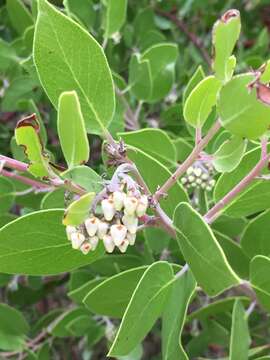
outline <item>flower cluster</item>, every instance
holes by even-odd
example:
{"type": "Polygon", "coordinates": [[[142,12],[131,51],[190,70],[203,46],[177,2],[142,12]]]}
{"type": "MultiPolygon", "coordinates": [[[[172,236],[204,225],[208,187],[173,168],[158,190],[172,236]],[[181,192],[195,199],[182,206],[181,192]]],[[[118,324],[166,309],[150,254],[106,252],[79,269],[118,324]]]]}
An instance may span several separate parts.
{"type": "Polygon", "coordinates": [[[84,255],[96,249],[99,241],[103,241],[104,246],[107,252],[112,253],[116,246],[122,253],[126,252],[128,245],[134,245],[139,221],[139,218],[145,215],[148,207],[148,199],[146,195],[142,195],[138,189],[133,187],[130,190],[128,183],[122,181],[120,187],[115,191],[106,193],[102,200],[100,201],[99,208],[91,212],[89,217],[82,224],[77,227],[71,226],[67,226],[66,230],[68,238],[71,242],[74,249],[80,249],[84,255]]]}
{"type": "Polygon", "coordinates": [[[182,183],[187,189],[192,188],[200,188],[207,191],[211,191],[214,187],[216,182],[214,178],[214,169],[211,164],[206,162],[202,163],[198,161],[192,166],[187,169],[186,175],[181,178],[182,183]]]}

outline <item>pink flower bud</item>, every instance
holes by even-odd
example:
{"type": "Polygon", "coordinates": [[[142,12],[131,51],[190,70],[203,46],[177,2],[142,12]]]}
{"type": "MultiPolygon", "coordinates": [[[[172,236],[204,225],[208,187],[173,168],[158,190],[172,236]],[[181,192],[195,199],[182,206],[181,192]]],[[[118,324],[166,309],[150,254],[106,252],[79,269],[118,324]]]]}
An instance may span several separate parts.
{"type": "Polygon", "coordinates": [[[81,233],[79,232],[75,232],[71,234],[71,238],[72,246],[73,249],[79,249],[85,240],[85,236],[81,233]]]}
{"type": "Polygon", "coordinates": [[[92,218],[88,218],[85,222],[85,225],[88,235],[91,237],[95,235],[98,229],[99,219],[95,217],[90,217],[92,218]]]}
{"type": "Polygon", "coordinates": [[[87,255],[92,248],[90,243],[88,242],[84,242],[81,246],[80,248],[81,252],[85,255],[87,255]]]}
{"type": "Polygon", "coordinates": [[[135,234],[137,230],[138,224],[138,218],[134,216],[131,216],[125,215],[122,217],[122,221],[124,225],[125,225],[127,229],[130,233],[135,234]]]}
{"type": "Polygon", "coordinates": [[[71,234],[77,232],[77,231],[76,227],[68,225],[67,227],[66,225],[66,232],[68,240],[72,241],[71,240],[71,234]]]}
{"type": "Polygon", "coordinates": [[[120,245],[124,240],[126,236],[127,232],[127,228],[123,225],[119,224],[114,224],[116,225],[112,225],[110,231],[112,238],[116,246],[120,245]]]}
{"type": "Polygon", "coordinates": [[[118,244],[118,247],[121,253],[125,253],[129,244],[129,242],[126,238],[119,246],[118,244]]]}
{"type": "Polygon", "coordinates": [[[138,202],[138,204],[136,210],[137,215],[140,217],[144,215],[145,215],[146,211],[147,211],[148,203],[148,199],[146,195],[142,195],[138,202]]]}
{"type": "Polygon", "coordinates": [[[136,233],[132,234],[133,233],[128,233],[126,238],[131,246],[135,244],[136,237],[136,233]]]}
{"type": "Polygon", "coordinates": [[[113,200],[111,199],[105,199],[103,200],[102,200],[101,204],[104,216],[107,221],[111,221],[114,216],[116,211],[114,205],[113,200]]]}
{"type": "Polygon", "coordinates": [[[103,240],[104,246],[106,250],[108,253],[112,253],[115,247],[114,241],[113,240],[111,236],[109,235],[105,235],[103,238],[103,240]]]}
{"type": "Polygon", "coordinates": [[[99,238],[96,236],[94,236],[90,238],[89,241],[90,244],[93,251],[96,249],[99,241],[99,238]]]}
{"type": "Polygon", "coordinates": [[[119,191],[115,191],[112,196],[113,196],[113,200],[115,209],[118,211],[119,211],[123,208],[124,204],[124,200],[126,196],[125,193],[119,191]]]}
{"type": "Polygon", "coordinates": [[[107,233],[109,225],[108,223],[101,221],[99,221],[97,235],[99,239],[103,239],[103,238],[107,233]]]}
{"type": "Polygon", "coordinates": [[[137,198],[131,196],[127,196],[124,201],[125,210],[125,214],[128,215],[133,215],[135,213],[138,202],[137,198]]]}

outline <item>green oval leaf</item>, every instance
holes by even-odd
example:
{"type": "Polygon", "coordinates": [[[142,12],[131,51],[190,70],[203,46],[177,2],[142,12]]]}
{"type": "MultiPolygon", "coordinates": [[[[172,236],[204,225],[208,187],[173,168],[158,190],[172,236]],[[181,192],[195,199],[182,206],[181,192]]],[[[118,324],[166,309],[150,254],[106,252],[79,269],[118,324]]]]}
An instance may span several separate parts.
{"type": "Polygon", "coordinates": [[[270,244],[269,240],[270,228],[270,210],[267,211],[259,215],[250,221],[245,229],[241,239],[241,245],[245,253],[251,258],[257,255],[261,255],[270,256],[270,244]]]}
{"type": "Polygon", "coordinates": [[[58,133],[62,150],[66,161],[69,167],[70,168],[87,162],[90,154],[90,150],[86,132],[84,120],[82,115],[81,110],[79,99],[75,90],[70,92],[65,92],[61,94],[59,99],[58,114],[58,119],[57,123],[58,133]]]}
{"type": "Polygon", "coordinates": [[[174,215],[174,223],[177,234],[177,239],[182,252],[194,275],[198,283],[205,291],[210,296],[215,296],[222,292],[226,289],[240,283],[240,280],[230,266],[222,249],[209,226],[205,222],[201,216],[187,203],[180,203],[176,209],[174,215]]]}
{"type": "Polygon", "coordinates": [[[245,360],[249,358],[248,353],[250,342],[251,342],[247,320],[247,315],[245,314],[245,310],[240,300],[236,300],[233,308],[232,319],[231,335],[230,342],[230,353],[229,360],[245,360]]]}
{"type": "Polygon", "coordinates": [[[202,127],[205,122],[210,114],[217,101],[217,95],[221,87],[221,82],[213,76],[208,76],[199,82],[196,86],[191,92],[187,98],[186,102],[185,102],[183,111],[184,117],[187,122],[194,127],[202,127]]]}
{"type": "Polygon", "coordinates": [[[172,290],[165,308],[162,319],[162,359],[165,360],[179,359],[188,360],[188,357],[181,343],[181,335],[184,325],[186,317],[188,306],[196,287],[196,282],[191,272],[188,271],[176,280],[172,286],[172,290]]]}
{"type": "Polygon", "coordinates": [[[213,164],[215,168],[218,172],[230,172],[236,168],[244,155],[247,146],[247,142],[241,138],[237,136],[232,136],[231,139],[225,141],[214,154],[213,164]]]}
{"type": "Polygon", "coordinates": [[[66,236],[65,228],[62,224],[63,210],[44,210],[23,216],[11,222],[0,229],[0,272],[15,274],[42,275],[57,274],[72,270],[95,261],[103,255],[104,251],[102,246],[99,246],[97,250],[86,255],[84,255],[79,251],[72,249],[71,245],[66,236]]]}
{"type": "Polygon", "coordinates": [[[110,70],[102,48],[92,36],[75,22],[58,11],[45,0],[39,0],[39,12],[35,30],[34,45],[34,61],[42,84],[48,96],[55,107],[57,107],[60,94],[64,91],[76,91],[78,95],[83,116],[86,122],[86,128],[89,133],[101,134],[105,131],[111,120],[115,109],[115,102],[112,78],[110,70]]]}
{"type": "Polygon", "coordinates": [[[109,38],[110,37],[115,33],[119,31],[125,22],[126,18],[127,6],[127,0],[107,0],[106,3],[106,9],[105,30],[105,37],[109,38]]]}
{"type": "Polygon", "coordinates": [[[253,287],[256,293],[258,299],[261,305],[270,313],[270,282],[269,278],[270,266],[270,258],[263,256],[259,255],[254,257],[251,261],[250,266],[250,280],[253,287]]]}
{"type": "MultiPolygon", "coordinates": [[[[266,209],[269,208],[270,198],[270,181],[264,180],[254,179],[252,183],[241,192],[225,207],[224,212],[228,215],[235,217],[247,216],[266,209]]],[[[216,185],[214,193],[215,202],[219,201],[222,198],[247,175],[260,159],[261,153],[261,148],[255,148],[247,153],[243,158],[237,168],[230,173],[224,173],[219,179],[216,185]]],[[[262,173],[267,173],[269,172],[266,166],[262,173]]]]}
{"type": "Polygon", "coordinates": [[[171,288],[171,283],[173,279],[173,274],[172,267],[166,262],[156,262],[147,269],[139,282],[134,292],[126,310],[120,326],[108,355],[109,356],[121,356],[126,355],[133,350],[138,343],[143,339],[150,330],[161,313],[165,304],[167,298],[168,292],[171,288]]]}
{"type": "Polygon", "coordinates": [[[115,318],[121,318],[124,313],[132,295],[140,279],[146,270],[148,266],[142,266],[142,267],[130,269],[113,276],[103,281],[103,282],[88,293],[84,300],[85,305],[89,308],[90,311],[99,314],[104,315],[115,318]]]}
{"type": "Polygon", "coordinates": [[[241,28],[240,14],[238,10],[231,9],[227,11],[215,24],[213,28],[212,38],[214,54],[213,69],[217,78],[223,81],[228,81],[231,77],[234,70],[235,64],[235,58],[231,54],[239,37],[241,28]]]}
{"type": "Polygon", "coordinates": [[[270,124],[270,107],[257,99],[256,93],[256,89],[249,90],[248,86],[254,79],[254,74],[243,74],[234,77],[221,89],[218,102],[218,112],[220,116],[222,125],[233,134],[242,137],[250,139],[256,139],[264,134],[267,130],[270,124]]]}
{"type": "Polygon", "coordinates": [[[80,225],[87,217],[89,215],[89,211],[93,200],[95,196],[95,193],[91,192],[82,196],[77,200],[71,203],[67,209],[66,209],[63,220],[63,224],[66,225],[74,225],[72,226],[80,225]]]}
{"type": "Polygon", "coordinates": [[[32,115],[21,120],[18,123],[15,130],[15,137],[17,144],[23,146],[24,151],[30,162],[28,169],[30,173],[37,177],[50,177],[49,155],[45,151],[42,141],[39,134],[40,129],[39,124],[36,118],[35,114],[32,115]]]}
{"type": "Polygon", "coordinates": [[[175,166],[176,162],[176,150],[174,145],[167,133],[159,129],[143,129],[141,130],[123,133],[119,133],[118,136],[123,139],[126,144],[133,146],[142,150],[165,165],[170,167],[175,166]]]}

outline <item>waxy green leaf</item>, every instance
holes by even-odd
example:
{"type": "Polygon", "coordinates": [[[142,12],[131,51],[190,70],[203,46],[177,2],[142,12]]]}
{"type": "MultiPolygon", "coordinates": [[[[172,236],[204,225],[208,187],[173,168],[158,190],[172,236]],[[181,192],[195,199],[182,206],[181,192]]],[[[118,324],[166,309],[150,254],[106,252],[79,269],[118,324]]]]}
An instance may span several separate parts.
{"type": "Polygon", "coordinates": [[[253,74],[242,74],[234,77],[222,87],[219,96],[217,108],[223,126],[234,135],[250,139],[256,139],[263,135],[267,130],[270,124],[270,107],[257,99],[256,89],[249,89],[248,86],[255,78],[253,74]]]}
{"type": "Polygon", "coordinates": [[[169,167],[175,166],[176,162],[176,150],[174,145],[167,133],[159,129],[143,129],[141,130],[123,133],[119,133],[118,136],[123,139],[126,144],[137,148],[143,151],[159,161],[165,165],[169,167]]]}
{"type": "Polygon", "coordinates": [[[172,286],[172,290],[168,298],[162,318],[162,348],[163,360],[168,360],[179,359],[188,360],[188,356],[185,352],[181,343],[181,335],[185,321],[189,303],[196,287],[196,282],[191,272],[189,271],[176,279],[172,286]]]}
{"type": "MultiPolygon", "coordinates": [[[[236,217],[247,216],[264,210],[269,208],[270,196],[270,182],[265,180],[254,179],[252,183],[248,186],[233,199],[223,210],[228,216],[236,217]]],[[[261,148],[255,148],[247,153],[243,158],[237,168],[230,173],[223,174],[219,179],[216,185],[214,193],[215,202],[219,201],[223,197],[247,175],[257,163],[260,159],[261,155],[261,148]]],[[[262,174],[268,174],[267,166],[263,169],[262,174]]]]}
{"type": "Polygon", "coordinates": [[[244,155],[246,149],[247,143],[245,140],[237,136],[232,136],[231,139],[225,141],[213,155],[214,159],[213,160],[213,164],[215,168],[218,172],[230,172],[236,168],[244,155]]]}
{"type": "Polygon", "coordinates": [[[106,0],[106,8],[105,29],[105,37],[108,38],[112,36],[114,34],[119,31],[125,22],[126,18],[127,6],[127,0],[106,0]]]}
{"type": "Polygon", "coordinates": [[[229,360],[244,360],[248,359],[248,352],[251,340],[249,334],[248,324],[247,317],[245,310],[240,300],[236,300],[234,306],[232,316],[231,338],[230,341],[230,355],[229,360]]]}
{"type": "Polygon", "coordinates": [[[93,279],[92,279],[88,281],[82,285],[73,289],[67,294],[72,300],[73,301],[77,303],[82,303],[84,299],[91,290],[95,288],[105,280],[107,278],[102,277],[97,278],[93,279]]]}
{"type": "Polygon", "coordinates": [[[203,218],[187,203],[180,203],[176,209],[174,215],[174,224],[177,234],[177,239],[180,247],[185,259],[189,265],[194,276],[198,283],[209,296],[215,296],[232,286],[239,284],[240,280],[230,266],[222,249],[209,226],[205,222],[203,218]]]}
{"type": "Polygon", "coordinates": [[[57,10],[45,0],[39,0],[39,13],[35,30],[34,47],[34,61],[43,87],[54,106],[57,107],[60,94],[65,91],[76,91],[81,105],[82,114],[86,123],[86,128],[89,133],[102,134],[104,133],[112,118],[114,112],[115,104],[114,92],[112,78],[103,50],[93,37],[76,23],[57,10]]]}
{"type": "Polygon", "coordinates": [[[100,175],[96,173],[93,169],[87,166],[76,166],[75,168],[69,169],[61,174],[61,175],[64,179],[69,180],[80,186],[86,190],[90,192],[94,192],[98,193],[102,190],[104,181],[100,175]]]}
{"type": "Polygon", "coordinates": [[[238,10],[233,9],[229,10],[214,24],[212,37],[213,45],[214,60],[213,65],[213,69],[217,78],[225,82],[229,80],[233,73],[235,66],[236,60],[234,56],[231,56],[232,52],[239,37],[241,28],[240,14],[238,10]]]}
{"type": "Polygon", "coordinates": [[[146,270],[136,287],[135,290],[127,307],[119,329],[109,352],[109,356],[121,356],[126,355],[133,350],[138,343],[144,338],[151,329],[155,322],[162,312],[168,295],[171,288],[173,277],[172,267],[166,262],[159,261],[153,264],[146,270]]]}
{"type": "Polygon", "coordinates": [[[270,210],[268,210],[256,217],[249,222],[242,236],[241,241],[241,246],[245,253],[251,258],[257,255],[261,255],[270,256],[270,244],[269,240],[270,230],[270,210]]]}
{"type": "Polygon", "coordinates": [[[62,150],[67,163],[70,169],[77,165],[80,165],[87,162],[89,158],[90,154],[90,150],[85,127],[84,119],[82,115],[81,110],[79,99],[75,91],[62,93],[59,99],[58,114],[58,119],[57,123],[58,133],[62,150]]]}
{"type": "Polygon", "coordinates": [[[188,97],[194,88],[204,79],[205,75],[204,71],[201,65],[200,64],[192,76],[189,80],[187,84],[183,93],[183,105],[184,105],[188,97]]]}
{"type": "Polygon", "coordinates": [[[63,222],[64,225],[72,225],[74,226],[79,225],[86,219],[89,214],[90,208],[93,200],[95,196],[95,193],[91,192],[81,196],[78,200],[72,202],[66,210],[64,215],[63,222]]]}
{"type": "Polygon", "coordinates": [[[65,228],[62,224],[63,210],[50,210],[38,211],[34,213],[23,216],[9,223],[0,229],[0,272],[15,274],[42,275],[57,274],[72,270],[93,262],[102,256],[104,252],[103,247],[99,246],[95,252],[91,252],[87,255],[83,255],[80,251],[73,250],[71,244],[66,235],[65,228]]]}
{"type": "Polygon", "coordinates": [[[135,95],[137,99],[144,101],[148,101],[151,95],[153,86],[152,82],[152,78],[150,64],[149,60],[142,60],[139,54],[133,54],[130,61],[129,66],[129,85],[131,88],[131,92],[135,95]]]}
{"type": "Polygon", "coordinates": [[[183,111],[184,117],[187,122],[194,127],[202,127],[205,122],[210,114],[217,101],[217,95],[221,87],[221,82],[213,76],[208,76],[198,83],[193,89],[187,98],[185,102],[183,111]]]}
{"type": "MultiPolygon", "coordinates": [[[[143,177],[151,192],[155,192],[157,188],[167,180],[171,176],[171,172],[163,164],[158,161],[153,157],[149,155],[137,148],[132,148],[128,149],[128,155],[131,160],[135,163],[140,172],[143,177]],[[155,174],[155,176],[152,175],[155,174]]],[[[165,212],[171,217],[176,207],[180,201],[187,201],[187,195],[180,182],[176,181],[174,185],[169,189],[168,194],[168,198],[160,200],[160,204],[165,212]]]]}
{"type": "Polygon", "coordinates": [[[8,179],[4,177],[1,176],[0,179],[0,213],[1,215],[4,214],[9,211],[14,202],[15,198],[15,187],[12,182],[8,179]]]}
{"type": "Polygon", "coordinates": [[[0,346],[1,350],[12,351],[21,351],[25,345],[26,337],[29,330],[29,326],[26,321],[22,314],[17,310],[3,303],[0,303],[0,316],[1,320],[0,325],[0,346]]]}
{"type": "Polygon", "coordinates": [[[23,35],[24,31],[28,28],[32,26],[34,23],[33,19],[29,11],[25,5],[24,4],[22,0],[6,0],[6,4],[8,15],[12,25],[19,35],[23,35]]]}
{"type": "Polygon", "coordinates": [[[142,267],[130,269],[113,276],[105,280],[100,284],[89,292],[86,296],[84,300],[85,304],[91,312],[98,314],[107,316],[115,318],[122,318],[127,306],[136,287],[139,281],[143,275],[147,268],[147,266],[142,266],[142,267]]]}
{"type": "Polygon", "coordinates": [[[270,265],[270,258],[264,256],[258,255],[253,258],[250,264],[250,278],[251,284],[256,293],[258,299],[261,305],[270,313],[270,281],[269,277],[270,265]]]}
{"type": "Polygon", "coordinates": [[[39,124],[36,118],[35,114],[25,118],[18,122],[15,131],[15,137],[17,144],[23,146],[26,155],[30,162],[29,168],[28,169],[31,174],[37,177],[50,177],[49,155],[45,151],[42,141],[39,134],[39,124]]]}

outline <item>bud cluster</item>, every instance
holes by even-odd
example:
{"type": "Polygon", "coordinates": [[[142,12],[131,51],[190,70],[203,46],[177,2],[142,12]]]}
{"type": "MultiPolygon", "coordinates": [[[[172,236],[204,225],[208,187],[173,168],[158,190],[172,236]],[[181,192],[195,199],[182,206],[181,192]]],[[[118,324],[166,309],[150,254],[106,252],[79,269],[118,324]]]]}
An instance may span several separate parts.
{"type": "Polygon", "coordinates": [[[214,178],[214,170],[213,166],[209,163],[202,163],[198,161],[192,166],[187,169],[186,175],[181,178],[181,181],[184,186],[188,189],[193,188],[199,188],[207,191],[211,191],[214,187],[216,182],[214,178]]]}
{"type": "Polygon", "coordinates": [[[128,184],[122,181],[120,186],[116,191],[108,192],[100,202],[99,208],[91,212],[89,217],[82,224],[77,227],[71,226],[67,226],[66,230],[68,238],[71,242],[74,249],[80,249],[84,255],[90,251],[94,251],[101,240],[107,252],[112,253],[116,246],[122,253],[126,252],[128,245],[134,245],[139,221],[139,218],[145,215],[148,207],[148,200],[147,196],[141,194],[138,188],[130,190],[128,184]]]}

